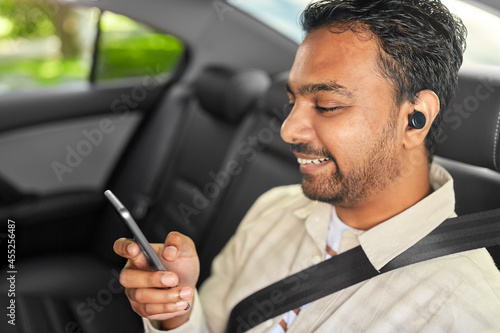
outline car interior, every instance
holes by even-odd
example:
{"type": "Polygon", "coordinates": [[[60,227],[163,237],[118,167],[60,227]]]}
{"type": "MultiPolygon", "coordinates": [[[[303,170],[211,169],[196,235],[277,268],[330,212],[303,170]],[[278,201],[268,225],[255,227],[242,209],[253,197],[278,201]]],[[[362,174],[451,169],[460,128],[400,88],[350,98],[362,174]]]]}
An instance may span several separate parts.
{"type": "MultiPolygon", "coordinates": [[[[210,264],[235,231],[246,212],[260,195],[273,187],[299,183],[301,178],[296,160],[280,137],[280,127],[287,115],[288,100],[285,85],[298,43],[230,4],[217,0],[149,0],[139,3],[129,0],[108,0],[96,1],[76,0],[70,6],[95,6],[127,16],[178,37],[186,48],[175,71],[131,106],[117,112],[112,106],[125,95],[131,95],[145,81],[123,81],[79,88],[20,92],[0,95],[0,154],[6,169],[0,169],[0,221],[15,220],[16,254],[16,295],[18,332],[142,332],[141,318],[133,312],[118,280],[125,261],[114,253],[112,247],[116,238],[132,237],[102,194],[107,189],[111,189],[130,211],[149,241],[162,244],[169,231],[179,231],[193,238],[200,256],[201,270],[199,285],[210,275],[210,264]],[[76,159],[66,147],[78,147],[83,128],[94,134],[101,128],[102,139],[85,158],[76,159]],[[71,170],[63,174],[63,181],[58,181],[50,164],[53,160],[66,161],[71,170]],[[56,186],[47,190],[25,185],[31,182],[44,183],[53,178],[56,186]]],[[[443,125],[434,161],[447,169],[453,177],[456,194],[456,211],[458,215],[500,208],[500,66],[468,66],[461,69],[458,87],[448,109],[444,110],[443,125]]],[[[0,300],[6,305],[9,282],[3,278],[0,282],[0,300]]],[[[487,248],[500,269],[500,246],[487,248]]],[[[9,333],[12,328],[4,319],[0,324],[0,331],[9,333]]],[[[1,223],[0,235],[8,235],[7,224],[1,223]]],[[[7,262],[2,262],[2,271],[8,272],[7,262]]],[[[3,247],[7,238],[0,238],[3,247]]]]}

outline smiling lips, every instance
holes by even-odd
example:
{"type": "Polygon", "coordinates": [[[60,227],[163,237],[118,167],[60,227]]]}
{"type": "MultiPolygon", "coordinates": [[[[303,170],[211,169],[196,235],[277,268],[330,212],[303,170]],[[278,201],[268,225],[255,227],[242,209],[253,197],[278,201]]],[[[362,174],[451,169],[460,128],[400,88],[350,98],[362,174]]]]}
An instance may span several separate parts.
{"type": "Polygon", "coordinates": [[[330,160],[329,158],[310,159],[307,159],[297,158],[298,163],[301,165],[315,164],[317,165],[330,160]]]}

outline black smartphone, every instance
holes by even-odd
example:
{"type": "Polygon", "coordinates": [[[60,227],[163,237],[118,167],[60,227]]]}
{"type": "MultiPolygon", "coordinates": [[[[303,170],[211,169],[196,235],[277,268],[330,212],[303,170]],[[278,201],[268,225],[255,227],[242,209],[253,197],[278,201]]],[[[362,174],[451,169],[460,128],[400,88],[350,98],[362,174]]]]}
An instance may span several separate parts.
{"type": "Polygon", "coordinates": [[[120,201],[110,190],[106,190],[104,194],[113,206],[115,210],[118,214],[123,222],[129,229],[132,233],[143,254],[146,258],[150,266],[158,271],[167,271],[163,265],[157,255],[144,235],[128,210],[120,201]]]}

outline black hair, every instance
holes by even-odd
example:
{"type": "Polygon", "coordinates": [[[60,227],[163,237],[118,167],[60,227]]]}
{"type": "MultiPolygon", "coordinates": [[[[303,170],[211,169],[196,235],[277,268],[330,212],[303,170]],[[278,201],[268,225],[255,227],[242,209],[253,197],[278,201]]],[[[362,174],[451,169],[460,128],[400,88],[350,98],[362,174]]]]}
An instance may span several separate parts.
{"type": "Polygon", "coordinates": [[[431,162],[444,111],[448,105],[458,81],[458,71],[462,63],[467,31],[461,20],[450,12],[439,0],[323,0],[310,4],[301,15],[301,24],[304,31],[309,33],[321,28],[328,28],[333,32],[342,32],[350,29],[356,32],[360,30],[368,31],[376,36],[381,50],[379,59],[382,74],[393,82],[395,90],[397,105],[405,101],[414,102],[418,92],[425,89],[435,92],[440,101],[440,111],[433,123],[425,141],[426,151],[431,162]]]}

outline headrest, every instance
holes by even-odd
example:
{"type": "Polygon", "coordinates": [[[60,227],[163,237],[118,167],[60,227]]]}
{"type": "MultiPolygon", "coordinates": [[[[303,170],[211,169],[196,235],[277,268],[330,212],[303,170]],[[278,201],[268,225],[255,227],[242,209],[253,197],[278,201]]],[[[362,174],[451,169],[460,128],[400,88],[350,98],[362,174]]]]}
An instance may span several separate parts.
{"type": "Polygon", "coordinates": [[[258,70],[249,70],[237,71],[226,68],[218,67],[210,67],[203,70],[195,83],[195,93],[202,107],[212,114],[229,122],[238,122],[244,115],[256,100],[268,89],[270,82],[270,78],[264,71],[258,70]]]}
{"type": "Polygon", "coordinates": [[[443,114],[442,131],[438,138],[438,145],[435,154],[439,156],[477,166],[485,167],[494,170],[500,171],[500,68],[482,67],[474,67],[461,70],[459,74],[459,85],[448,108],[443,114]]]}
{"type": "Polygon", "coordinates": [[[289,71],[283,72],[273,77],[273,81],[270,86],[266,95],[265,96],[265,111],[270,115],[276,117],[282,121],[288,116],[286,108],[286,105],[288,105],[289,101],[286,90],[286,83],[288,79],[289,71]]]}

